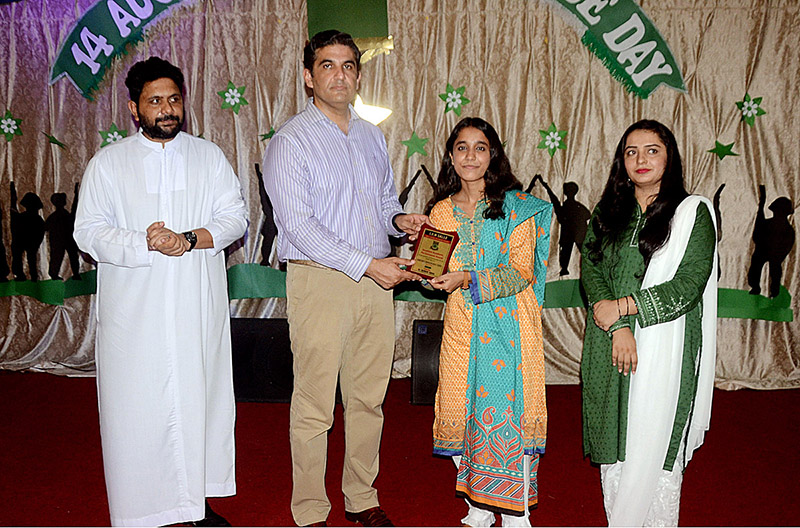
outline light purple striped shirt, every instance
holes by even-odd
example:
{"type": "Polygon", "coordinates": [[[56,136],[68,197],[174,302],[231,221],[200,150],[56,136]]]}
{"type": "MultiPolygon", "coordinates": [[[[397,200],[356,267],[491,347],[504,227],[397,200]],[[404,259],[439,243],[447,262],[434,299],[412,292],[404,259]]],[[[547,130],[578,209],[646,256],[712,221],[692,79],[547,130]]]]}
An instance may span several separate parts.
{"type": "Polygon", "coordinates": [[[361,279],[372,259],[386,257],[390,251],[388,235],[396,236],[403,235],[392,226],[393,216],[404,213],[399,203],[383,134],[377,127],[361,119],[350,106],[351,117],[346,135],[313,104],[313,99],[309,99],[305,110],[289,119],[270,140],[263,159],[264,186],[272,204],[277,228],[277,255],[280,261],[293,259],[310,260],[343,272],[356,281],[361,279]]]}

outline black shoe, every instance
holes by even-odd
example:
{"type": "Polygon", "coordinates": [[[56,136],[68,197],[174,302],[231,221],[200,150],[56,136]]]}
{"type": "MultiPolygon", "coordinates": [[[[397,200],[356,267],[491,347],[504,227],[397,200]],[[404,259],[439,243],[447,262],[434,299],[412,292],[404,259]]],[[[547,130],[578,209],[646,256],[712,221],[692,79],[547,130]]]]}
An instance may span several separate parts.
{"type": "Polygon", "coordinates": [[[205,518],[187,523],[188,527],[189,526],[225,527],[231,527],[232,525],[222,516],[213,511],[206,499],[205,504],[205,518]]]}
{"type": "Polygon", "coordinates": [[[345,511],[345,517],[349,522],[358,523],[365,527],[393,527],[394,525],[383,510],[379,507],[375,507],[359,512],[351,512],[345,511]]]}

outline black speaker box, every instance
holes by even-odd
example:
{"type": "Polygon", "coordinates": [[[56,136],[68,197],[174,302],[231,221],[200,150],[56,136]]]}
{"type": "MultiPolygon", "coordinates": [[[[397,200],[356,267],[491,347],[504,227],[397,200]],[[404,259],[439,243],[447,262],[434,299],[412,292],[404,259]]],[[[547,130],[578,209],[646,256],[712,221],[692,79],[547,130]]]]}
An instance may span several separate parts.
{"type": "Polygon", "coordinates": [[[236,401],[249,402],[290,402],[293,385],[292,356],[289,335],[289,328],[287,319],[237,318],[231,318],[231,326],[234,388],[236,401]]]}
{"type": "Polygon", "coordinates": [[[443,331],[443,320],[414,320],[413,325],[411,383],[411,404],[433,405],[438,384],[439,362],[439,355],[443,331]]]}

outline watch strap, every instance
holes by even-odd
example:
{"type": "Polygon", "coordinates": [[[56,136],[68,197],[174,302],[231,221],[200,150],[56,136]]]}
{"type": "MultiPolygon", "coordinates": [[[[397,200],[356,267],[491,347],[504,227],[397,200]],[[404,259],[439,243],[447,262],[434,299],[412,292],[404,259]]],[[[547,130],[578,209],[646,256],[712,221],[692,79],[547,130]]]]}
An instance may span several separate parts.
{"type": "Polygon", "coordinates": [[[182,233],[183,235],[190,244],[190,248],[186,251],[192,251],[195,247],[197,243],[197,235],[192,231],[189,231],[182,233]]]}

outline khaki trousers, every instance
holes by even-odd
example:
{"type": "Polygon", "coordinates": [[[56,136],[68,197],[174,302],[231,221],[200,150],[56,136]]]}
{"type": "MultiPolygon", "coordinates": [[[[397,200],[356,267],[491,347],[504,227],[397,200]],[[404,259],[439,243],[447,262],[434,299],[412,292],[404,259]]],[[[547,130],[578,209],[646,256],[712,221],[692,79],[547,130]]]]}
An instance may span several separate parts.
{"type": "Polygon", "coordinates": [[[287,267],[287,309],[293,358],[294,387],[290,410],[290,439],[293,472],[292,511],[295,522],[301,526],[325,520],[331,508],[324,484],[327,459],[327,432],[332,427],[337,378],[340,384],[344,411],[345,449],[342,485],[346,511],[359,512],[379,505],[377,491],[373,486],[379,467],[379,451],[383,422],[382,406],[391,373],[395,339],[392,291],[385,290],[365,276],[358,284],[341,272],[291,263],[287,267]]]}

